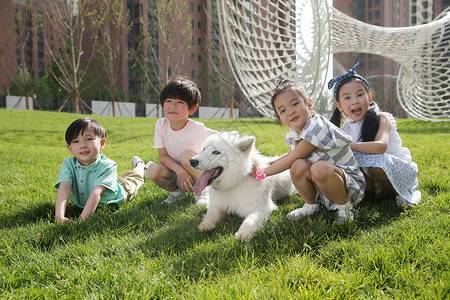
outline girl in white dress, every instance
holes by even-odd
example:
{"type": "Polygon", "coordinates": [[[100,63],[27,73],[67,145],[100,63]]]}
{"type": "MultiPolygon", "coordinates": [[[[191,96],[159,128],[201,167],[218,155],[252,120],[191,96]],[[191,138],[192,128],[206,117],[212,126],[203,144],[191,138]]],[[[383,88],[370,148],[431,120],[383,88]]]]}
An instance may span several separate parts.
{"type": "Polygon", "coordinates": [[[390,113],[380,112],[377,105],[372,100],[372,96],[368,82],[361,76],[357,74],[355,70],[359,62],[348,72],[333,79],[327,84],[330,90],[334,85],[334,92],[336,109],[331,120],[339,128],[341,114],[347,117],[341,129],[352,137],[353,142],[350,146],[359,165],[362,169],[366,180],[366,192],[372,192],[378,196],[382,194],[389,195],[395,195],[397,204],[402,207],[405,205],[412,206],[418,203],[421,198],[421,193],[417,191],[418,183],[417,177],[418,171],[417,164],[413,162],[409,149],[402,146],[402,142],[397,131],[396,121],[390,113]]]}

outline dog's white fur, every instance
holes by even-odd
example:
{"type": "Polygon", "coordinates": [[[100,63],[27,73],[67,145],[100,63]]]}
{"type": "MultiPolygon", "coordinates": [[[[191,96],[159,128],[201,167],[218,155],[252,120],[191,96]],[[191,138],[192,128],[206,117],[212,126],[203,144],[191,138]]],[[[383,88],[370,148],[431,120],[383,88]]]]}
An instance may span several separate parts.
{"type": "Polygon", "coordinates": [[[204,150],[196,156],[191,159],[191,165],[195,168],[201,170],[208,170],[219,167],[223,168],[222,172],[209,186],[210,201],[205,216],[198,228],[201,232],[213,230],[218,222],[227,214],[235,214],[245,219],[239,229],[234,235],[235,239],[239,241],[249,241],[257,230],[262,226],[264,222],[277,207],[273,201],[294,194],[296,191],[290,177],[289,170],[259,181],[249,175],[252,171],[253,166],[259,168],[268,166],[277,157],[267,157],[260,154],[255,148],[255,136],[244,136],[240,137],[237,131],[226,131],[209,137],[206,141],[204,150]]]}

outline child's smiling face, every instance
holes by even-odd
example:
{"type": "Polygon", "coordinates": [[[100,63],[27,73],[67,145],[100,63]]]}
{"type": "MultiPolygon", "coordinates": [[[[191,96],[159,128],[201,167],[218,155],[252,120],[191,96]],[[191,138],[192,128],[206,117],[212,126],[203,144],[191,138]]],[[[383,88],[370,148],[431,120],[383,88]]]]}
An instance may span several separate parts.
{"type": "Polygon", "coordinates": [[[191,109],[185,101],[178,99],[167,98],[164,102],[163,107],[164,116],[169,120],[173,130],[177,130],[181,129],[186,124],[188,117],[196,111],[198,105],[194,105],[191,109]],[[181,128],[178,126],[181,125],[181,128]]]}
{"type": "Polygon", "coordinates": [[[351,81],[341,86],[338,97],[339,97],[339,101],[336,101],[335,103],[339,110],[344,113],[347,117],[351,118],[355,123],[363,119],[372,101],[372,98],[363,84],[357,81],[351,81]]]}
{"type": "Polygon", "coordinates": [[[101,150],[104,148],[106,139],[96,136],[93,132],[91,128],[87,128],[84,132],[80,132],[76,138],[67,146],[69,150],[80,163],[82,165],[86,166],[90,165],[96,161],[101,150]]]}
{"type": "Polygon", "coordinates": [[[279,119],[282,124],[288,127],[293,129],[299,133],[302,131],[305,124],[311,117],[312,105],[311,101],[306,100],[298,93],[294,91],[290,90],[286,90],[275,97],[274,102],[274,106],[279,119]]]}

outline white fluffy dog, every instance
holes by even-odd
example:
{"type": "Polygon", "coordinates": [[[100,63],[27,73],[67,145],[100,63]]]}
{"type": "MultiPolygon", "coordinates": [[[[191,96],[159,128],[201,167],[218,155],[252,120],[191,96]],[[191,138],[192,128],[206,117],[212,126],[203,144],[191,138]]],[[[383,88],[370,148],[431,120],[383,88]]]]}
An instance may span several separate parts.
{"type": "Polygon", "coordinates": [[[218,222],[227,214],[235,214],[245,219],[239,229],[234,235],[235,239],[239,241],[249,241],[257,230],[262,226],[264,222],[277,207],[273,201],[291,195],[296,192],[289,175],[289,170],[259,181],[249,175],[254,167],[259,168],[268,166],[277,157],[266,157],[260,154],[255,149],[255,136],[244,136],[240,137],[237,131],[226,131],[209,137],[206,141],[203,151],[191,159],[190,164],[194,169],[205,170],[196,183],[194,189],[195,194],[199,195],[204,188],[209,185],[210,200],[205,217],[199,226],[201,232],[213,230],[218,222]]]}

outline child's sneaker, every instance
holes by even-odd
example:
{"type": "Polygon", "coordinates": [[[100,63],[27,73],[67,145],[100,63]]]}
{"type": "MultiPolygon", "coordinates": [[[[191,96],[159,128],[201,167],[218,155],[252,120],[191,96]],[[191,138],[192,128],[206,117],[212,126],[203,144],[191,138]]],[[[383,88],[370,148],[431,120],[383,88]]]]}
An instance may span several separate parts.
{"type": "Polygon", "coordinates": [[[137,156],[133,156],[131,160],[131,162],[133,166],[133,168],[137,168],[135,167],[140,163],[144,163],[142,159],[137,156]]]}
{"type": "Polygon", "coordinates": [[[296,209],[291,212],[287,215],[288,218],[293,220],[297,220],[304,217],[313,215],[313,214],[319,210],[319,205],[318,203],[312,204],[305,203],[303,207],[296,209]]]}
{"type": "Polygon", "coordinates": [[[177,190],[172,191],[166,199],[162,201],[162,203],[171,204],[171,203],[183,200],[185,198],[185,194],[183,190],[179,188],[175,189],[177,190]]]}
{"type": "Polygon", "coordinates": [[[204,189],[200,195],[201,196],[197,196],[194,194],[196,201],[196,205],[201,206],[208,205],[209,203],[209,189],[208,187],[204,189]]]}
{"type": "Polygon", "coordinates": [[[416,191],[413,196],[413,200],[409,201],[402,197],[403,196],[398,195],[395,197],[396,203],[400,208],[410,208],[418,203],[420,200],[421,195],[420,192],[416,191]]]}
{"type": "Polygon", "coordinates": [[[342,205],[335,205],[337,212],[337,219],[335,223],[339,225],[344,223],[348,221],[350,221],[354,219],[354,214],[352,210],[352,205],[349,203],[342,205]]]}

